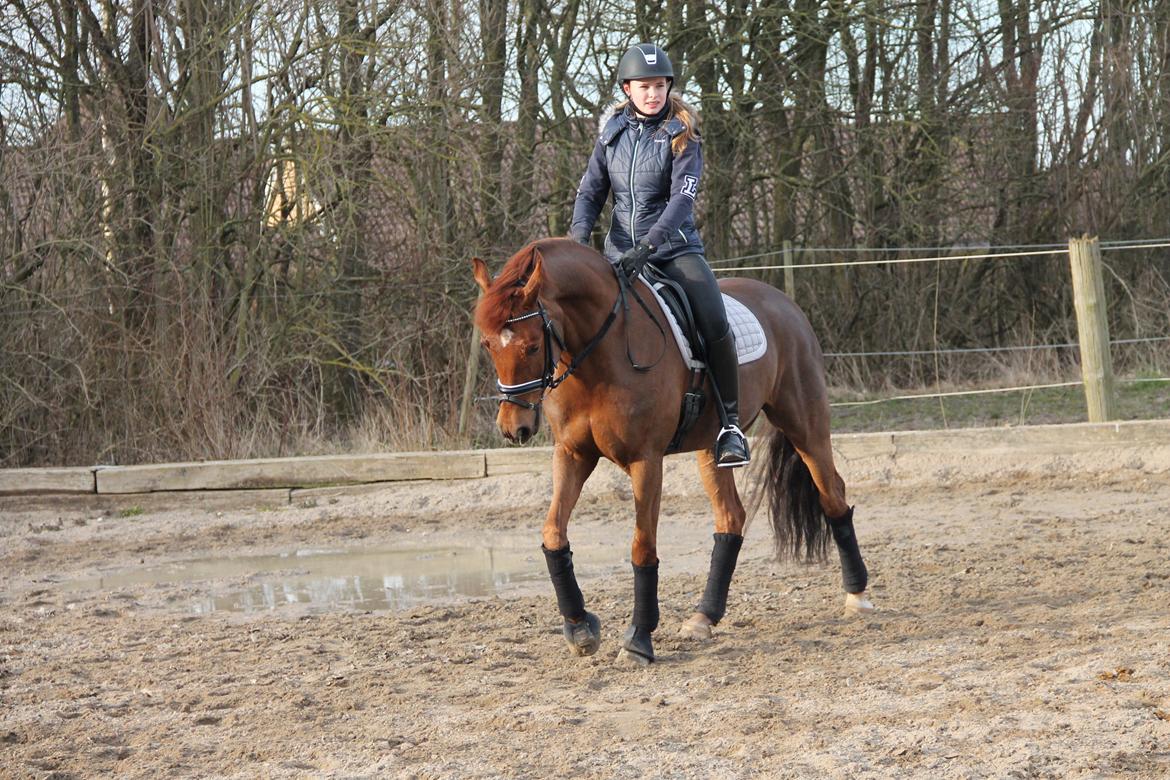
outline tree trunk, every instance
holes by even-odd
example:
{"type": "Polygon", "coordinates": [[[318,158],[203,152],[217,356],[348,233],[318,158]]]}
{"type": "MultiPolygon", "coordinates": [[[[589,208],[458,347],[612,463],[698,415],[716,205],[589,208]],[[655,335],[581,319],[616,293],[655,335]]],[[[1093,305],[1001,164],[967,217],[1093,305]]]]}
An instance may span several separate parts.
{"type": "Polygon", "coordinates": [[[501,172],[503,153],[503,144],[501,135],[503,90],[508,63],[506,42],[507,0],[479,0],[479,13],[483,60],[481,81],[483,137],[480,152],[482,175],[481,210],[484,222],[484,246],[482,250],[490,256],[502,247],[505,210],[502,200],[501,172]]]}
{"type": "Polygon", "coordinates": [[[338,7],[340,42],[340,91],[338,103],[338,135],[339,165],[336,171],[335,226],[338,252],[336,281],[333,299],[333,314],[338,333],[339,354],[331,388],[332,404],[339,425],[351,423],[359,415],[363,335],[362,299],[358,277],[364,275],[367,267],[366,238],[368,223],[370,168],[373,156],[369,120],[369,89],[364,77],[366,52],[372,37],[372,28],[362,29],[359,0],[340,0],[338,7]]]}
{"type": "Polygon", "coordinates": [[[510,185],[509,212],[509,230],[519,230],[530,217],[535,203],[534,190],[536,132],[540,98],[538,89],[539,57],[537,25],[538,5],[537,0],[519,0],[520,23],[516,33],[516,52],[519,81],[519,101],[514,144],[515,148],[510,185]]]}

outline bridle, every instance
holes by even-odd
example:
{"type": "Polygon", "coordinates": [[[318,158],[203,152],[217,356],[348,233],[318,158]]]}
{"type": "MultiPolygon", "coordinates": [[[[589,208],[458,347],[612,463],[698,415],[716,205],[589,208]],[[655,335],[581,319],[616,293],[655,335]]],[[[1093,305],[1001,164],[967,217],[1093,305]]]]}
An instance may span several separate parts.
{"type": "Polygon", "coordinates": [[[542,302],[538,298],[536,310],[506,320],[504,324],[511,324],[539,316],[542,321],[544,356],[544,367],[540,378],[516,384],[507,384],[497,380],[497,387],[502,395],[489,399],[513,404],[529,410],[538,409],[546,396],[568,378],[601,341],[615,321],[625,296],[620,294],[602,326],[589,342],[573,359],[559,376],[554,373],[566,348],[563,340],[554,326],[542,302]],[[542,389],[541,397],[534,402],[525,401],[520,396],[542,389]],[[553,346],[554,341],[560,352],[554,357],[553,346]]]}
{"type": "Polygon", "coordinates": [[[537,410],[547,396],[577,370],[581,364],[604,338],[616,320],[620,310],[629,311],[627,291],[635,298],[663,335],[663,351],[654,362],[648,365],[637,364],[630,353],[628,328],[627,333],[627,356],[632,367],[639,371],[646,371],[658,364],[665,351],[665,332],[626,277],[615,268],[619,288],[617,297],[607,317],[598,330],[586,345],[570,362],[561,375],[556,375],[555,370],[567,348],[555,327],[542,301],[537,300],[537,309],[505,320],[505,325],[540,317],[542,322],[544,365],[540,378],[514,384],[506,384],[496,379],[500,395],[482,399],[514,404],[528,410],[537,410]],[[544,391],[535,402],[525,401],[520,397],[538,390],[544,391]],[[554,342],[559,349],[559,353],[554,356],[553,347],[554,342]]]}

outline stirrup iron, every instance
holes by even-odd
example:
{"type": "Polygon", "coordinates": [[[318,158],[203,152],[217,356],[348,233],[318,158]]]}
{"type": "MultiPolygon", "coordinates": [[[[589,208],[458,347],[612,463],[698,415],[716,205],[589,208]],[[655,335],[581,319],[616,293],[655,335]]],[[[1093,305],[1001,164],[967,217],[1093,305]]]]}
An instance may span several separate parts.
{"type": "Polygon", "coordinates": [[[716,439],[715,452],[716,466],[723,468],[733,468],[745,466],[750,463],[750,453],[746,437],[736,424],[728,424],[721,429],[716,439]],[[725,441],[728,436],[735,437],[725,441]]]}

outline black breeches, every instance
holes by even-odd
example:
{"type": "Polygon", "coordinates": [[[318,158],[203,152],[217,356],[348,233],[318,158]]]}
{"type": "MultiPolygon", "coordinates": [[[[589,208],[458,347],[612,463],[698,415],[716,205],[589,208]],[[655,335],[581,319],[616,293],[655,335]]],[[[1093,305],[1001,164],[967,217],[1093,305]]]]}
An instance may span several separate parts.
{"type": "Polygon", "coordinates": [[[705,259],[699,254],[686,254],[657,266],[664,274],[683,288],[692,309],[698,330],[706,344],[710,344],[724,336],[729,328],[724,305],[717,281],[705,259]]]}

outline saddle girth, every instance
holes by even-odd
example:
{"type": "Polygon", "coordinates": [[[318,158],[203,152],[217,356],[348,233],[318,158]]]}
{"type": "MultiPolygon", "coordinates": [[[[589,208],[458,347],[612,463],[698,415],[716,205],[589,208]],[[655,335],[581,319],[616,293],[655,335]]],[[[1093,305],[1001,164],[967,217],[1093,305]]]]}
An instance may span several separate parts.
{"type": "Polygon", "coordinates": [[[691,384],[683,396],[680,412],[679,421],[672,439],[667,448],[666,454],[671,454],[677,452],[683,439],[698,420],[705,406],[706,396],[703,390],[703,386],[706,373],[706,369],[692,369],[691,374],[691,384]]]}

